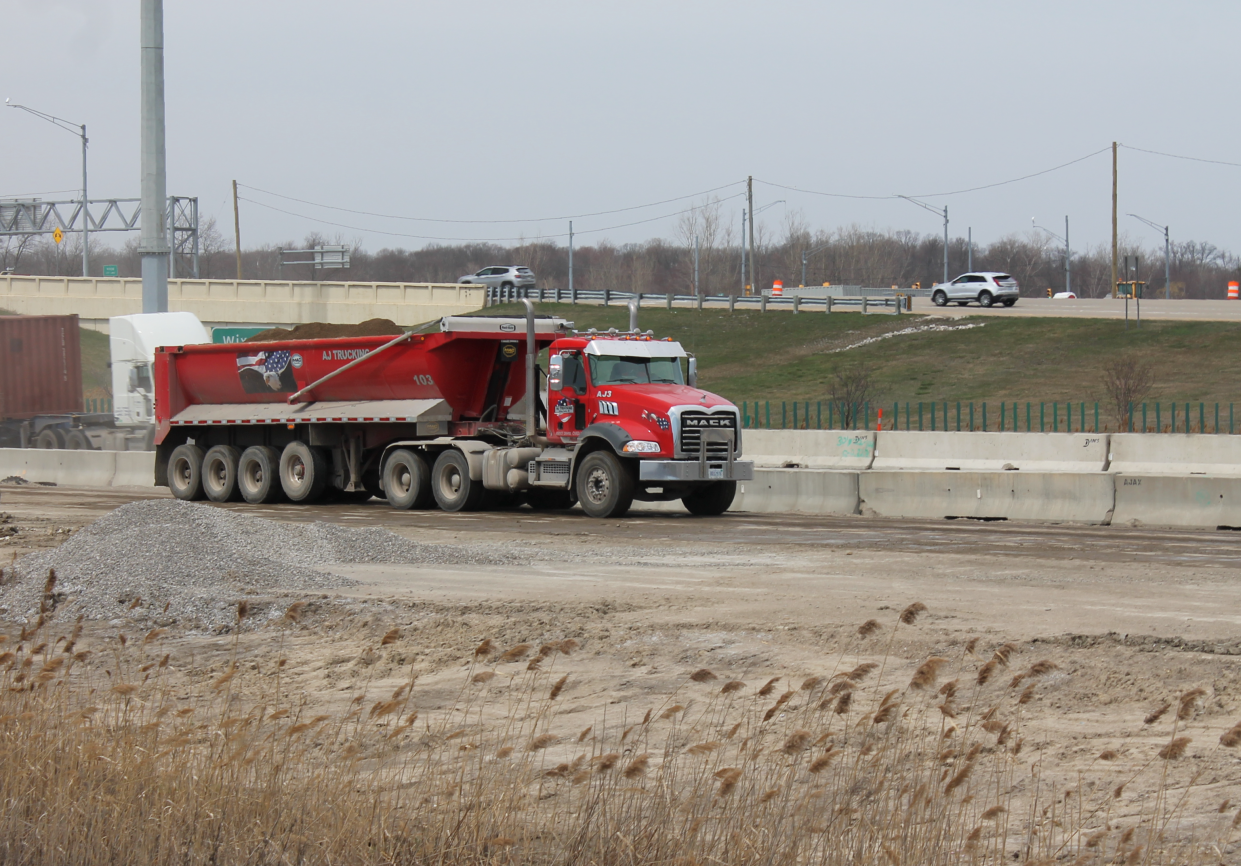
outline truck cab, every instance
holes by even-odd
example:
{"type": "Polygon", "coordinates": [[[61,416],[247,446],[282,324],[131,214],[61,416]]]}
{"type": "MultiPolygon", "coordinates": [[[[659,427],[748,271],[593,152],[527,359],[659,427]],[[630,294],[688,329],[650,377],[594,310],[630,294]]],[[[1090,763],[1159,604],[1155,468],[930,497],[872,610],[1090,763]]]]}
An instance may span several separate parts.
{"type": "Polygon", "coordinates": [[[736,482],[753,478],[753,464],[741,461],[741,424],[737,406],[696,386],[695,360],[675,341],[654,339],[650,333],[584,332],[560,339],[550,345],[546,393],[548,449],[533,465],[529,481],[534,487],[564,477],[563,459],[571,458],[573,493],[586,512],[603,517],[625,512],[633,499],[649,501],[680,499],[693,514],[721,514],[734,499],[736,482]]]}

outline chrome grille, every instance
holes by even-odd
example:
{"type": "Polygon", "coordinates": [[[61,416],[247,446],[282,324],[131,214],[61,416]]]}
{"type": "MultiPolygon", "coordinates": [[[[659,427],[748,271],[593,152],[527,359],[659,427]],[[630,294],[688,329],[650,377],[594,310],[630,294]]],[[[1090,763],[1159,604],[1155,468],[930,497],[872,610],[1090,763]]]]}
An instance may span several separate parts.
{"type": "MultiPolygon", "coordinates": [[[[735,451],[737,440],[737,422],[735,413],[714,413],[687,411],[680,414],[680,452],[685,457],[699,460],[702,456],[704,430],[726,430],[732,433],[732,447],[735,451]]],[[[709,461],[725,461],[729,459],[730,443],[722,441],[713,441],[707,436],[705,459],[709,461]]]]}

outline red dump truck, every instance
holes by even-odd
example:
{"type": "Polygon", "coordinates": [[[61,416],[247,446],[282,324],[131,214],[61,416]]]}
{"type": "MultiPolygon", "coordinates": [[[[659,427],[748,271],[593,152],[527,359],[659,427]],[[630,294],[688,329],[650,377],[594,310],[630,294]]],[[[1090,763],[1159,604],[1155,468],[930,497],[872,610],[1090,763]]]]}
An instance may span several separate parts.
{"type": "Polygon", "coordinates": [[[473,316],[443,318],[437,332],[409,332],[397,337],[354,337],[237,344],[161,347],[155,354],[156,482],[186,500],[311,503],[326,498],[384,498],[397,509],[438,507],[451,512],[526,503],[536,508],[570,508],[576,501],[591,517],[623,516],[634,501],[681,500],[694,515],[722,514],[733,501],[737,481],[752,479],[754,464],[741,460],[741,424],[736,405],[696,387],[696,363],[678,343],[638,332],[578,332],[562,319],[535,316],[530,305],[525,318],[473,316]],[[535,364],[541,351],[549,350],[546,372],[535,364]]]}

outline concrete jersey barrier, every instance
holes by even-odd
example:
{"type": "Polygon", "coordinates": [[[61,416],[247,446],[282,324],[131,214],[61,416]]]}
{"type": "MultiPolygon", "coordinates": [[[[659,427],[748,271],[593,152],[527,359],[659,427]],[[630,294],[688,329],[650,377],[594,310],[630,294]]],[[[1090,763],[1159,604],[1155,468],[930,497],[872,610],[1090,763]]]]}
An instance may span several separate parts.
{"type": "Polygon", "coordinates": [[[1241,476],[1166,475],[1162,474],[1145,475],[1119,474],[1113,476],[1116,506],[1112,524],[1210,528],[1241,528],[1241,476]]]}
{"type": "Polygon", "coordinates": [[[745,459],[754,460],[756,467],[865,470],[870,468],[874,455],[876,434],[872,431],[806,430],[783,430],[750,429],[743,431],[742,443],[745,459]]]}
{"type": "Polygon", "coordinates": [[[1108,434],[1059,433],[882,431],[878,433],[872,470],[1034,471],[1041,472],[1101,472],[1107,470],[1108,434]]]}
{"type": "Polygon", "coordinates": [[[964,518],[1034,522],[1065,522],[1104,524],[1111,522],[1115,496],[1112,476],[1104,473],[1068,472],[999,472],[873,470],[859,474],[860,511],[864,515],[900,518],[964,518]]]}
{"type": "MultiPolygon", "coordinates": [[[[756,468],[754,480],[738,482],[736,496],[729,510],[733,512],[850,515],[858,513],[859,497],[859,473],[847,471],[790,469],[756,468]]],[[[685,514],[686,510],[680,500],[665,502],[634,502],[634,511],[659,511],[685,514]]]]}
{"type": "Polygon", "coordinates": [[[1182,475],[1241,476],[1241,436],[1223,436],[1195,434],[1125,434],[1112,434],[1110,445],[1110,468],[1113,472],[1131,474],[1171,474],[1182,475]]]}
{"type": "Polygon", "coordinates": [[[154,487],[154,452],[134,452],[24,449],[0,449],[0,479],[17,476],[33,483],[41,482],[67,486],[108,487],[154,487]]]}

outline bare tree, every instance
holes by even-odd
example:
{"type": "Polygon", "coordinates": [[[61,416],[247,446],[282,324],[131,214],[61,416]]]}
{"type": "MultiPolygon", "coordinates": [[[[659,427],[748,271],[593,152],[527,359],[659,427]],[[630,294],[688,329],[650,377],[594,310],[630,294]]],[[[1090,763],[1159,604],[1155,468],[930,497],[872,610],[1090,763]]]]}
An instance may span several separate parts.
{"type": "Polygon", "coordinates": [[[867,403],[875,398],[872,370],[862,362],[847,362],[836,368],[831,383],[831,399],[841,420],[841,426],[847,428],[854,427],[861,417],[867,403]]]}
{"type": "Polygon", "coordinates": [[[1156,381],[1152,363],[1132,352],[1116,356],[1104,362],[1101,369],[1101,385],[1107,394],[1115,413],[1118,429],[1126,427],[1129,419],[1130,406],[1143,401],[1150,393],[1156,381]]]}

